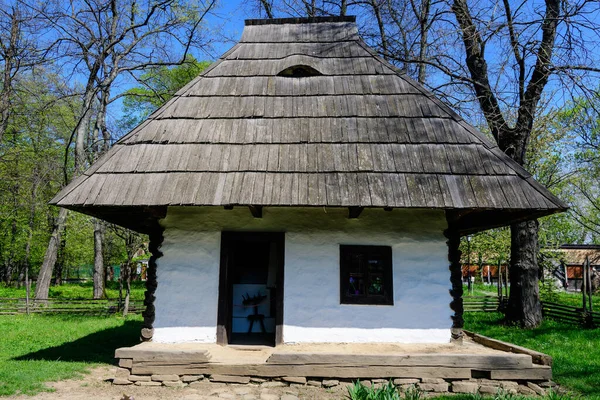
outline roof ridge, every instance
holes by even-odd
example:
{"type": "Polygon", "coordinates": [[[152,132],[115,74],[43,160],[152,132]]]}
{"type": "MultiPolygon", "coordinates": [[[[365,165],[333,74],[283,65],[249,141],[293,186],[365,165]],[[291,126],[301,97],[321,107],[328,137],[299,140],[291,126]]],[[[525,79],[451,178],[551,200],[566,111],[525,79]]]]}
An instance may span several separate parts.
{"type": "Polygon", "coordinates": [[[245,26],[258,25],[268,25],[291,24],[335,23],[348,22],[356,22],[356,16],[326,16],[322,17],[316,17],[278,18],[256,19],[245,19],[245,26]]]}

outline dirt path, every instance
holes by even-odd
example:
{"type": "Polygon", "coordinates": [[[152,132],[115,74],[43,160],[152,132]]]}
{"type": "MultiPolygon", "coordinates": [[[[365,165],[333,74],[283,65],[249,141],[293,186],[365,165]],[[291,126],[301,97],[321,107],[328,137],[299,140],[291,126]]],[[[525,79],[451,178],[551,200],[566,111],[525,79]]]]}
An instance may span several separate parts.
{"type": "Polygon", "coordinates": [[[99,367],[93,369],[81,379],[74,379],[48,383],[48,387],[53,388],[53,392],[40,393],[34,396],[28,396],[20,395],[6,398],[16,400],[113,400],[186,400],[223,399],[256,400],[290,400],[307,399],[340,400],[345,398],[346,390],[343,384],[334,389],[317,388],[308,386],[296,387],[263,387],[254,384],[246,385],[229,385],[204,381],[199,384],[182,388],[127,386],[121,386],[113,385],[107,380],[114,375],[114,367],[99,367]]]}

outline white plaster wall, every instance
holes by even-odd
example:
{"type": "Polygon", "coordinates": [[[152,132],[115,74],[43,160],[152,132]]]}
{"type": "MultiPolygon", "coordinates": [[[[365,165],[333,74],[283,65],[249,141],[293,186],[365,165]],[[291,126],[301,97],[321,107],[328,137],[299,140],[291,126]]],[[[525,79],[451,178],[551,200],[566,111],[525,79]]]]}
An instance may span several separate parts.
{"type": "Polygon", "coordinates": [[[164,241],[161,249],[163,256],[158,260],[157,275],[158,282],[155,305],[156,309],[155,331],[153,340],[157,342],[183,342],[194,341],[212,343],[216,341],[216,331],[220,250],[220,231],[195,231],[178,229],[174,227],[167,227],[164,233],[164,241]]]}
{"type": "Polygon", "coordinates": [[[262,219],[253,219],[246,207],[230,210],[214,207],[187,208],[171,207],[162,223],[165,228],[162,258],[158,262],[158,281],[154,340],[158,342],[216,342],[216,331],[220,246],[220,235],[223,230],[258,231],[285,231],[284,341],[288,343],[301,342],[366,342],[447,343],[450,339],[451,315],[446,240],[442,232],[447,226],[443,211],[425,210],[395,210],[389,213],[380,209],[365,209],[359,219],[347,219],[347,209],[331,209],[265,208],[262,219]],[[339,244],[385,245],[392,246],[394,306],[355,305],[339,305],[339,244]]]}

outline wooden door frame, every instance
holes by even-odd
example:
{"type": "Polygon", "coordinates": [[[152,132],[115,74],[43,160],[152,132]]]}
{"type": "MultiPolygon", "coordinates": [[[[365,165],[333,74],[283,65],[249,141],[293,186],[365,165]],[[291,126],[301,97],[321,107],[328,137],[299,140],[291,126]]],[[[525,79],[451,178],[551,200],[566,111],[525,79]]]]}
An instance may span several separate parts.
{"type": "Polygon", "coordinates": [[[236,240],[242,239],[246,236],[259,236],[272,243],[275,243],[277,248],[277,272],[276,285],[275,346],[279,345],[283,343],[283,306],[284,286],[285,232],[228,231],[221,231],[221,238],[218,307],[217,322],[217,344],[224,345],[228,345],[231,334],[232,325],[232,305],[230,289],[228,261],[227,258],[231,249],[232,243],[236,240]]]}

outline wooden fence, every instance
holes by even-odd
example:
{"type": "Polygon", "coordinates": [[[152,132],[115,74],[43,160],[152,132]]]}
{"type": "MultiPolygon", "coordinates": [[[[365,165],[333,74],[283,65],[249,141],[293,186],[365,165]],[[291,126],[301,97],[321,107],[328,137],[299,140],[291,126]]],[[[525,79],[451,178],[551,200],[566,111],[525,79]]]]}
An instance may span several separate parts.
{"type": "Polygon", "coordinates": [[[493,312],[498,311],[501,303],[500,297],[496,296],[464,296],[463,299],[464,312],[493,312]]]}
{"type": "Polygon", "coordinates": [[[550,318],[561,322],[577,324],[588,327],[596,327],[600,326],[600,313],[596,312],[592,312],[581,307],[571,306],[547,301],[542,303],[542,310],[544,317],[550,318]]]}
{"type": "MultiPolygon", "coordinates": [[[[102,315],[119,313],[123,312],[124,302],[117,299],[103,300],[80,300],[64,299],[32,300],[28,301],[24,298],[0,298],[0,315],[9,315],[30,313],[41,314],[47,313],[58,314],[75,314],[102,315]]],[[[600,327],[600,312],[591,312],[579,307],[544,301],[542,307],[544,318],[550,318],[561,322],[577,324],[590,327],[600,327]]],[[[464,296],[463,303],[465,312],[495,312],[501,310],[500,306],[505,304],[506,299],[495,296],[464,296]]],[[[129,302],[128,313],[134,314],[141,313],[144,309],[143,300],[134,300],[129,302]]]]}
{"type": "MultiPolygon", "coordinates": [[[[124,301],[118,299],[84,300],[62,299],[32,300],[27,301],[26,298],[0,298],[0,315],[8,315],[32,313],[33,314],[76,314],[99,315],[113,314],[122,312],[124,307],[124,301]]],[[[134,301],[130,300],[128,310],[130,314],[141,313],[144,309],[143,301],[139,300],[134,301]]]]}
{"type": "MultiPolygon", "coordinates": [[[[576,324],[587,327],[600,327],[600,312],[591,312],[586,308],[567,305],[553,302],[542,301],[542,310],[544,318],[548,318],[562,322],[576,324]]],[[[466,296],[463,298],[464,312],[494,312],[503,310],[501,305],[506,306],[506,298],[501,299],[496,296],[466,296]]]]}

